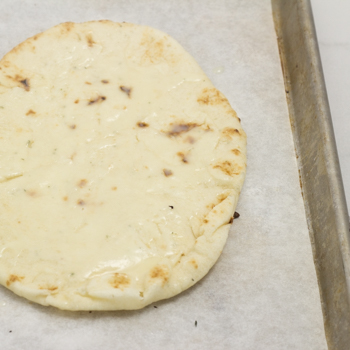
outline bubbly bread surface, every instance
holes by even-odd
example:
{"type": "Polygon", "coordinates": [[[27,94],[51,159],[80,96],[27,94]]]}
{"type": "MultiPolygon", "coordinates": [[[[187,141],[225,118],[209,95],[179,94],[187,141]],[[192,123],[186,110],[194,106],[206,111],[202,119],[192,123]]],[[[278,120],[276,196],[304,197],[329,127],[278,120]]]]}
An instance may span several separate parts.
{"type": "Polygon", "coordinates": [[[216,262],[225,244],[245,175],[246,161],[246,137],[238,118],[225,97],[212,84],[191,56],[173,39],[160,31],[144,26],[106,21],[79,23],[63,23],[27,40],[12,50],[0,62],[0,283],[19,295],[38,303],[69,310],[102,310],[139,309],[155,301],[174,296],[199,281],[216,262]]]}

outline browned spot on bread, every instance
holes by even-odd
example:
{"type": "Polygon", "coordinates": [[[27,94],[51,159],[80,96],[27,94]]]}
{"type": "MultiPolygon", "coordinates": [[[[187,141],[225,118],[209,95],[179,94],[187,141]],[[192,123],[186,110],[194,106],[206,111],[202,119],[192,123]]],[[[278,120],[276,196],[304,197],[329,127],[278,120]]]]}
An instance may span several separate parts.
{"type": "Polygon", "coordinates": [[[80,198],[77,202],[77,204],[81,206],[85,205],[85,201],[81,199],[80,198]]]}
{"type": "Polygon", "coordinates": [[[214,169],[218,169],[222,171],[224,173],[229,176],[238,175],[240,174],[240,167],[237,167],[237,168],[229,161],[223,161],[213,166],[214,169]]]}
{"type": "Polygon", "coordinates": [[[95,45],[96,43],[93,39],[91,34],[90,33],[86,35],[86,39],[89,47],[93,47],[94,43],[95,45]]]}
{"type": "Polygon", "coordinates": [[[9,286],[13,283],[17,281],[19,282],[23,280],[24,278],[24,276],[20,276],[12,274],[11,274],[6,282],[6,285],[9,286]]]}
{"type": "Polygon", "coordinates": [[[64,196],[63,199],[64,201],[68,201],[68,196],[64,196]]]}
{"type": "Polygon", "coordinates": [[[198,269],[198,265],[196,261],[194,260],[196,259],[191,259],[190,262],[194,267],[196,269],[198,269]]]}
{"type": "Polygon", "coordinates": [[[204,88],[202,91],[201,95],[198,97],[197,101],[201,104],[209,105],[228,104],[227,100],[220,91],[214,88],[204,88]]]}
{"type": "Polygon", "coordinates": [[[229,224],[232,224],[234,219],[232,216],[229,221],[229,224]]]}
{"type": "Polygon", "coordinates": [[[26,91],[29,91],[30,89],[29,81],[28,79],[24,79],[19,81],[23,86],[26,91]]]}
{"type": "Polygon", "coordinates": [[[147,32],[145,32],[142,39],[140,43],[141,46],[144,47],[144,52],[141,59],[142,63],[148,64],[151,63],[158,63],[162,61],[165,57],[164,56],[165,52],[164,47],[164,39],[155,40],[151,34],[147,32]]]}
{"type": "Polygon", "coordinates": [[[240,135],[240,131],[237,129],[227,127],[223,129],[222,134],[223,136],[227,137],[232,138],[232,136],[236,135],[240,135]]]}
{"type": "Polygon", "coordinates": [[[108,80],[104,79],[100,81],[104,84],[108,84],[110,82],[108,80]]]}
{"type": "Polygon", "coordinates": [[[85,187],[87,185],[88,181],[86,179],[82,179],[78,182],[77,186],[81,188],[85,187]]]}
{"type": "Polygon", "coordinates": [[[168,177],[174,174],[173,173],[171,170],[167,169],[163,169],[163,172],[166,177],[168,177]]]}
{"type": "Polygon", "coordinates": [[[96,103],[100,103],[106,100],[106,97],[104,96],[99,96],[101,95],[97,96],[96,98],[91,98],[88,103],[88,105],[91,105],[96,103]]]}
{"type": "Polygon", "coordinates": [[[150,125],[144,122],[138,122],[137,124],[140,128],[144,128],[149,126],[150,125]]]}
{"type": "Polygon", "coordinates": [[[218,204],[225,200],[228,196],[227,194],[220,194],[217,196],[218,202],[218,204]]]}
{"type": "Polygon", "coordinates": [[[85,84],[90,85],[92,85],[92,83],[87,81],[86,80],[85,84]]]}
{"type": "Polygon", "coordinates": [[[122,290],[130,284],[130,279],[126,274],[120,273],[115,273],[109,280],[109,282],[113,288],[121,289],[122,290]]]}
{"type": "Polygon", "coordinates": [[[183,152],[179,152],[176,154],[180,157],[182,162],[184,163],[188,163],[187,154],[186,156],[183,152]]]}
{"type": "Polygon", "coordinates": [[[192,137],[190,136],[188,136],[185,141],[191,144],[194,144],[196,140],[192,137]]]}
{"type": "Polygon", "coordinates": [[[76,104],[80,103],[79,102],[79,99],[77,99],[73,102],[76,104]]]}
{"type": "Polygon", "coordinates": [[[30,90],[30,85],[29,80],[28,78],[24,78],[21,76],[17,74],[16,73],[15,77],[9,76],[11,75],[6,75],[6,77],[14,81],[19,83],[21,87],[28,91],[30,90]]]}
{"type": "Polygon", "coordinates": [[[76,152],[75,152],[68,158],[71,159],[73,161],[76,155],[76,152]]]}
{"type": "Polygon", "coordinates": [[[62,31],[62,33],[70,32],[73,28],[75,24],[72,22],[66,22],[61,25],[62,31]]]}
{"type": "Polygon", "coordinates": [[[72,128],[72,130],[76,129],[76,124],[73,124],[69,126],[71,130],[72,128]]]}
{"type": "Polygon", "coordinates": [[[236,155],[239,156],[241,154],[240,150],[236,149],[232,149],[231,152],[232,152],[236,155]]]}
{"type": "Polygon", "coordinates": [[[39,286],[39,289],[43,290],[45,289],[50,291],[54,291],[58,289],[58,287],[56,286],[39,286]]]}
{"type": "Polygon", "coordinates": [[[110,188],[114,191],[118,190],[117,189],[117,188],[118,187],[114,186],[110,188]]]}
{"type": "Polygon", "coordinates": [[[131,97],[132,88],[131,87],[121,86],[120,85],[120,90],[127,94],[127,95],[130,99],[131,97]]]}
{"type": "Polygon", "coordinates": [[[38,197],[38,193],[34,190],[30,190],[26,191],[26,194],[30,196],[31,197],[38,197]]]}
{"type": "Polygon", "coordinates": [[[157,278],[161,280],[162,280],[163,285],[168,279],[169,277],[169,272],[167,267],[163,265],[164,266],[156,266],[151,270],[150,275],[151,278],[157,278]]]}
{"type": "Polygon", "coordinates": [[[26,116],[30,115],[34,115],[37,113],[31,109],[27,111],[29,112],[26,113],[26,116]]]}
{"type": "Polygon", "coordinates": [[[204,223],[207,223],[210,222],[206,219],[203,220],[204,223]]]}
{"type": "Polygon", "coordinates": [[[168,136],[175,136],[175,137],[187,132],[198,126],[196,123],[182,123],[180,124],[176,124],[172,125],[172,128],[167,133],[168,136]]]}

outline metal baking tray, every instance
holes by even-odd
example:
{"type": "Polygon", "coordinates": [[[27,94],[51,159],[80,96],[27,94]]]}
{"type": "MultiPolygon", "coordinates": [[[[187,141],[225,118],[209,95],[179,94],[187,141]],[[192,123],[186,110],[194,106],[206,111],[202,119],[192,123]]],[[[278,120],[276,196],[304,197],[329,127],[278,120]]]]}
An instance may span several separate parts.
{"type": "Polygon", "coordinates": [[[349,219],[343,186],[329,107],[310,2],[309,0],[272,0],[272,6],[284,79],[287,101],[297,157],[301,189],[304,201],[319,287],[327,342],[329,349],[349,349],[350,339],[350,250],[349,219]]]}
{"type": "Polygon", "coordinates": [[[3,54],[28,37],[61,22],[106,19],[151,25],[172,35],[195,57],[217,87],[224,92],[240,116],[248,135],[249,156],[247,178],[239,209],[241,215],[222,255],[212,272],[198,284],[178,297],[139,311],[104,313],[65,312],[33,304],[14,295],[4,288],[0,288],[0,319],[1,349],[35,348],[40,349],[93,349],[98,348],[189,349],[322,349],[326,347],[323,333],[321,309],[301,195],[298,186],[298,179],[285,99],[286,94],[291,119],[302,189],[317,273],[329,349],[348,349],[350,343],[349,272],[350,268],[348,218],[326,94],[318,51],[310,4],[307,0],[272,0],[286,90],[285,95],[271,14],[271,0],[231,0],[219,2],[196,0],[165,1],[153,0],[130,2],[125,1],[63,0],[59,3],[52,1],[1,0],[0,8],[3,14],[0,24],[0,40],[3,54]],[[271,130],[277,129],[275,137],[271,137],[271,130]]]}

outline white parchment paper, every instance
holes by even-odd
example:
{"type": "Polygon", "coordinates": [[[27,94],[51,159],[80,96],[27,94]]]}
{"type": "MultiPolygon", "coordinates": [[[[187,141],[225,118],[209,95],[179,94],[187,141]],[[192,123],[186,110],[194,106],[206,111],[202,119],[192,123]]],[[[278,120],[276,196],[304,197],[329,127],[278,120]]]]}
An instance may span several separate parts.
{"type": "Polygon", "coordinates": [[[14,295],[3,287],[0,288],[0,328],[1,350],[30,349],[70,350],[109,349],[296,349],[321,350],[327,348],[325,339],[319,294],[299,182],[276,39],[269,0],[229,0],[225,1],[187,0],[164,1],[158,0],[121,1],[115,0],[41,0],[0,0],[0,52],[1,56],[25,39],[52,26],[65,21],[83,22],[88,20],[107,19],[150,25],[166,32],[179,41],[194,57],[213,82],[226,96],[241,119],[248,136],[248,173],[237,211],[242,215],[234,223],[226,246],[218,262],[207,276],[191,289],[172,299],[160,302],[139,311],[117,312],[67,312],[34,304],[14,295]]]}

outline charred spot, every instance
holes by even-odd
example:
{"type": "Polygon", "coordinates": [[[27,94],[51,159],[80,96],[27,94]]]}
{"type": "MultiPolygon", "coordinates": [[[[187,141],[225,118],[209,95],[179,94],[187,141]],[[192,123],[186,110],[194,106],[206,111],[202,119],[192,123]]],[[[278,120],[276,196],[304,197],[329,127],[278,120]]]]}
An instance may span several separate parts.
{"type": "Polygon", "coordinates": [[[73,124],[68,127],[73,130],[76,129],[76,124],[73,124]]]}
{"type": "Polygon", "coordinates": [[[181,134],[188,132],[199,125],[195,124],[197,123],[180,123],[182,124],[177,124],[173,125],[171,130],[167,132],[167,135],[170,136],[178,136],[181,134]]]}
{"type": "Polygon", "coordinates": [[[120,273],[115,273],[109,280],[109,282],[113,288],[120,289],[122,290],[130,284],[130,279],[126,274],[120,273]]]}
{"type": "Polygon", "coordinates": [[[120,86],[120,90],[125,93],[126,93],[129,98],[131,97],[132,88],[124,86],[120,86]]]}
{"type": "Polygon", "coordinates": [[[29,91],[30,90],[29,79],[25,78],[27,79],[24,79],[19,81],[23,86],[26,91],[29,91]]]}
{"type": "Polygon", "coordinates": [[[81,206],[84,206],[86,204],[85,201],[80,199],[80,200],[77,201],[77,204],[81,206]]]}
{"type": "Polygon", "coordinates": [[[79,99],[77,99],[73,102],[76,104],[80,103],[79,102],[79,99]]]}
{"type": "Polygon", "coordinates": [[[110,82],[108,80],[104,79],[100,81],[104,84],[108,84],[110,82]]]}
{"type": "Polygon", "coordinates": [[[174,206],[170,205],[168,206],[172,209],[174,209],[174,206]]]}
{"type": "Polygon", "coordinates": [[[27,111],[29,112],[26,113],[26,116],[33,115],[35,115],[37,113],[31,109],[27,111]]]}
{"type": "Polygon", "coordinates": [[[187,154],[186,156],[183,152],[179,152],[176,154],[180,157],[182,162],[184,163],[188,163],[187,154]]]}
{"type": "Polygon", "coordinates": [[[81,188],[85,187],[87,185],[88,181],[86,179],[82,179],[78,182],[77,186],[81,188]]]}
{"type": "Polygon", "coordinates": [[[147,127],[150,125],[144,122],[139,122],[137,123],[138,127],[143,128],[147,127]]]}
{"type": "Polygon", "coordinates": [[[232,216],[229,221],[229,224],[232,224],[234,219],[232,216]]]}
{"type": "Polygon", "coordinates": [[[166,266],[156,266],[151,270],[150,277],[154,279],[156,278],[162,280],[163,284],[168,280],[169,276],[169,272],[166,266]]]}
{"type": "Polygon", "coordinates": [[[87,42],[89,47],[93,47],[94,43],[95,45],[96,43],[93,39],[91,34],[87,34],[86,37],[87,42]]]}
{"type": "Polygon", "coordinates": [[[13,283],[17,281],[19,282],[23,280],[24,278],[23,276],[19,276],[17,275],[11,274],[6,282],[6,285],[9,286],[13,283]]]}
{"type": "Polygon", "coordinates": [[[168,177],[174,174],[173,173],[171,170],[167,169],[163,169],[163,172],[166,177],[168,177]]]}
{"type": "Polygon", "coordinates": [[[238,212],[234,212],[233,218],[236,219],[240,217],[240,214],[238,212]]]}
{"type": "Polygon", "coordinates": [[[97,98],[91,99],[90,100],[88,103],[88,105],[91,105],[97,103],[101,103],[101,102],[106,100],[106,97],[104,96],[102,96],[98,95],[100,96],[95,97],[97,98]]]}

